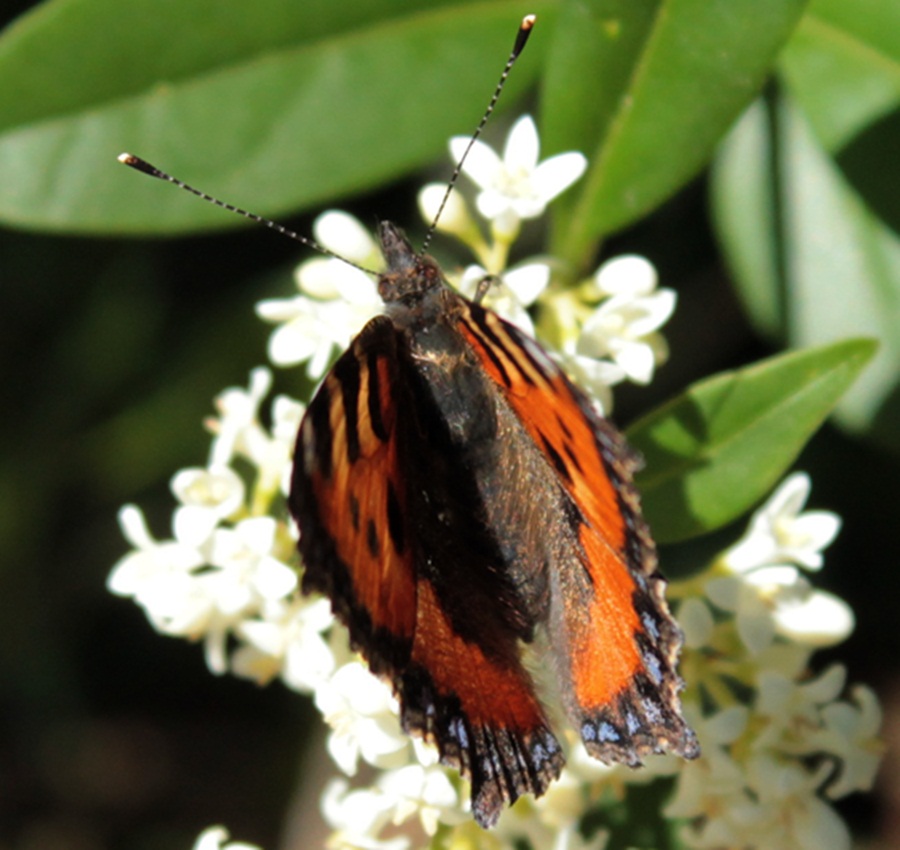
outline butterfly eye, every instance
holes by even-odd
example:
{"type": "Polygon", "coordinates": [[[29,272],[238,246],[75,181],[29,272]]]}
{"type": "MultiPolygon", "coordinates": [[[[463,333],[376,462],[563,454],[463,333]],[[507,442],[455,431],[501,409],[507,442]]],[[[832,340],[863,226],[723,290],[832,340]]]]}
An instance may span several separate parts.
{"type": "Polygon", "coordinates": [[[432,261],[426,259],[421,262],[419,271],[422,277],[430,287],[442,280],[442,275],[438,266],[432,261]]]}

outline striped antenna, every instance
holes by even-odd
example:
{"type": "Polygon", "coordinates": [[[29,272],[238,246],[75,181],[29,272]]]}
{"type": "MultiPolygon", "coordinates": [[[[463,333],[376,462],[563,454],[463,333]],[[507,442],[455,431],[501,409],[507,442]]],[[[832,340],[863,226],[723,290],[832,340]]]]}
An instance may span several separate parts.
{"type": "Polygon", "coordinates": [[[493,111],[512,68],[524,48],[536,20],[536,16],[531,14],[524,17],[518,30],[512,51],[508,59],[489,103],[464,152],[456,165],[436,214],[426,233],[422,246],[421,253],[426,251],[434,234],[439,220],[461,173],[462,167],[474,144],[477,140],[493,111]]]}
{"type": "MultiPolygon", "coordinates": [[[[327,249],[316,242],[269,219],[222,201],[157,168],[145,160],[130,153],[123,153],[118,156],[118,161],[136,170],[153,177],[170,183],[189,192],[207,202],[260,224],[308,247],[320,253],[342,261],[370,275],[377,276],[377,272],[363,267],[327,249]]],[[[434,234],[438,221],[457,182],[464,162],[483,129],[495,106],[513,65],[524,48],[537,17],[532,14],[522,19],[513,48],[489,103],[463,154],[454,170],[436,214],[426,233],[422,248],[422,254],[426,250],[434,234]]]]}
{"type": "Polygon", "coordinates": [[[339,260],[370,275],[377,276],[378,272],[363,267],[327,249],[311,239],[295,232],[278,223],[220,200],[157,168],[148,162],[129,153],[123,153],[118,156],[118,161],[136,170],[156,178],[173,184],[216,206],[249,219],[313,249],[320,253],[339,260]]]}

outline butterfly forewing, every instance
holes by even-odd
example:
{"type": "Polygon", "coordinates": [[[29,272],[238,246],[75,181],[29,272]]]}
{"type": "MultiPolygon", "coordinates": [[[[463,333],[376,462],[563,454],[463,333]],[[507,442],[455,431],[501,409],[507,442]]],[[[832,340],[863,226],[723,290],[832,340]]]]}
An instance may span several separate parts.
{"type": "Polygon", "coordinates": [[[303,590],[324,592],[332,599],[333,607],[349,629],[354,644],[367,648],[366,656],[375,672],[390,672],[408,661],[415,629],[416,607],[416,571],[406,532],[406,479],[400,466],[397,421],[398,370],[395,329],[389,319],[380,316],[369,323],[335,364],[311,403],[298,434],[289,507],[301,528],[300,549],[305,567],[303,590]]]}
{"type": "Polygon", "coordinates": [[[605,760],[637,764],[645,753],[670,750],[689,757],[698,753],[696,739],[681,717],[677,694],[681,684],[675,670],[682,635],[668,611],[663,594],[665,581],[658,572],[655,548],[641,513],[632,477],[636,462],[621,435],[597,414],[587,397],[577,389],[541,347],[516,327],[472,303],[460,318],[460,327],[552,470],[572,502],[569,516],[579,541],[578,563],[560,557],[551,572],[550,641],[559,660],[560,682],[570,716],[590,752],[605,760]]]}

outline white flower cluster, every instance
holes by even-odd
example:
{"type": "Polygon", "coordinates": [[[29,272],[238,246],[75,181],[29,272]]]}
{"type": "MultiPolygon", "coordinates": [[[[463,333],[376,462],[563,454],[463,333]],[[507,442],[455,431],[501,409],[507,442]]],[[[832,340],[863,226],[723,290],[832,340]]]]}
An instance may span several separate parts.
{"type": "MultiPolygon", "coordinates": [[[[259,412],[270,389],[271,374],[260,367],[246,389],[229,388],[219,396],[208,465],[177,473],[171,484],[176,499],[171,540],[153,540],[138,507],[123,507],[119,521],[133,550],[116,564],[108,581],[111,592],[135,599],[158,632],[203,642],[208,667],[265,683],[279,676],[289,688],[311,695],[330,728],[327,749],[341,773],[352,778],[362,761],[377,773],[364,788],[335,778],[323,792],[322,813],[332,828],[331,850],[406,850],[436,835],[446,847],[522,847],[576,850],[604,847],[606,832],[582,833],[584,815],[602,799],[621,799],[630,785],[673,776],[676,790],[666,812],[687,822],[682,840],[690,847],[846,848],[846,829],[826,801],[869,786],[878,762],[879,705],[869,690],[858,687],[843,699],[844,673],[839,667],[806,679],[813,649],[840,641],[852,630],[852,615],[841,599],[814,589],[801,572],[822,567],[821,551],[838,532],[838,519],[829,513],[800,513],[810,490],[807,477],[793,475],[753,519],[748,535],[697,577],[669,585],[687,641],[680,671],[686,681],[685,704],[704,751],[696,762],[656,758],[642,772],[605,766],[590,758],[573,736],[566,739],[568,766],[541,800],[524,799],[504,814],[488,840],[470,818],[467,792],[455,773],[437,765],[435,751],[402,733],[395,697],[349,650],[346,631],[333,621],[328,600],[301,596],[295,564],[296,531],[286,518],[283,504],[303,405],[282,396],[273,400],[265,427],[259,412]],[[740,683],[745,695],[736,695],[730,683],[740,683]]],[[[522,219],[541,215],[547,203],[583,173],[585,158],[571,152],[538,164],[538,138],[533,122],[526,116],[512,129],[502,158],[478,142],[464,169],[481,188],[476,207],[490,224],[490,242],[457,193],[450,197],[438,226],[471,248],[478,262],[458,277],[458,289],[472,297],[487,273],[500,281],[486,292],[488,305],[533,334],[530,307],[538,303],[561,363],[609,410],[609,388],[624,379],[646,384],[667,353],[660,329],[675,308],[675,293],[658,287],[654,268],[639,256],[614,258],[578,287],[550,289],[551,262],[536,259],[506,270],[506,259],[522,219]]],[[[276,365],[304,363],[315,380],[382,304],[368,275],[338,260],[318,258],[303,263],[297,271],[298,296],[259,304],[259,316],[278,325],[270,340],[269,356],[276,365]]],[[[319,243],[367,268],[381,267],[376,244],[354,218],[332,211],[315,223],[319,243]]],[[[256,850],[249,845],[228,842],[225,830],[217,826],[201,834],[194,850],[256,850]]],[[[442,200],[443,188],[425,187],[419,203],[429,221],[442,200]]]]}
{"type": "Polygon", "coordinates": [[[297,594],[297,573],[288,563],[295,561],[295,537],[283,519],[271,516],[274,499],[286,490],[294,442],[304,406],[281,395],[273,403],[271,432],[259,423],[258,410],[272,383],[268,369],[254,369],[248,389],[228,388],[216,399],[219,417],[207,423],[214,434],[208,467],[180,471],[172,478],[172,490],[179,504],[172,517],[173,539],[154,541],[139,508],[126,505],[118,516],[126,539],[136,548],[116,564],[107,580],[110,592],[134,598],[160,633],[203,641],[207,665],[216,675],[228,671],[263,683],[279,675],[294,689],[311,692],[334,665],[334,657],[322,637],[333,623],[327,600],[305,600],[297,594]],[[242,462],[254,470],[250,487],[233,467],[242,462]],[[228,655],[229,638],[237,647],[228,655]]]}
{"type": "Polygon", "coordinates": [[[850,607],[836,596],[813,588],[799,569],[818,570],[823,565],[822,551],[838,533],[840,518],[825,511],[801,512],[811,490],[808,475],[799,472],[787,478],[766,504],[755,513],[745,536],[703,573],[683,585],[673,584],[671,596],[683,600],[677,612],[687,640],[681,668],[688,685],[684,708],[704,748],[700,759],[683,765],[667,815],[691,821],[682,838],[688,847],[805,848],[821,850],[850,850],[849,830],[827,801],[871,788],[882,748],[877,737],[881,721],[877,699],[870,689],[856,685],[844,699],[846,671],[836,664],[814,677],[809,671],[813,651],[843,641],[854,628],[850,607]],[[705,711],[697,702],[703,692],[705,711]]]}

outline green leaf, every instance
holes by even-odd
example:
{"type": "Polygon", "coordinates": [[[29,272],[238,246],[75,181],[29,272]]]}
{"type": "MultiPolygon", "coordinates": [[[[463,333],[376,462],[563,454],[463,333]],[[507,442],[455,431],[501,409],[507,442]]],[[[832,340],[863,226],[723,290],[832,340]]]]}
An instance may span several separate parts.
{"type": "Polygon", "coordinates": [[[782,255],[780,208],[772,155],[770,117],[767,102],[761,99],[750,107],[724,142],[713,165],[710,188],[714,224],[743,304],[756,329],[775,344],[782,342],[786,335],[783,297],[784,259],[782,255]]]}
{"type": "MultiPolygon", "coordinates": [[[[459,0],[332,3],[321,0],[263,0],[250,4],[236,0],[138,0],[125,4],[111,0],[49,0],[5,30],[0,45],[0,219],[16,226],[86,233],[160,233],[237,225],[226,215],[115,165],[115,157],[128,150],[230,201],[275,216],[375,186],[438,157],[452,134],[474,130],[510,49],[523,12],[519,0],[459,0]]],[[[511,78],[501,106],[510,107],[533,80],[540,65],[541,39],[534,36],[511,78]]],[[[552,0],[535,0],[527,10],[538,13],[541,29],[552,32],[552,0]]]]}
{"type": "Polygon", "coordinates": [[[694,385],[684,393],[634,424],[628,431],[628,439],[645,457],[646,467],[637,479],[645,512],[658,542],[671,543],[712,531],[739,517],[761,499],[781,478],[805,444],[876,351],[875,341],[859,339],[781,355],[734,372],[724,373],[694,385]]]}
{"type": "Polygon", "coordinates": [[[897,446],[897,429],[888,421],[893,415],[885,406],[897,392],[900,369],[900,239],[869,210],[816,141],[802,116],[787,103],[768,115],[762,107],[749,111],[725,145],[713,174],[713,199],[716,224],[745,304],[758,326],[796,346],[817,345],[852,336],[870,336],[882,342],[879,354],[865,374],[843,398],[836,411],[842,425],[859,431],[868,428],[879,416],[886,419],[880,427],[882,438],[897,446]]]}
{"type": "Polygon", "coordinates": [[[542,126],[547,152],[580,149],[590,159],[590,170],[581,183],[581,195],[560,219],[555,250],[580,266],[587,262],[597,237],[628,224],[664,201],[705,165],[722,134],[759,89],[772,62],[802,13],[805,0],[731,0],[711,4],[708,0],[672,0],[638,4],[624,0],[597,0],[563,6],[549,55],[542,96],[542,126]]]}
{"type": "Polygon", "coordinates": [[[836,158],[847,179],[874,212],[900,233],[900,117],[900,4],[866,0],[849,4],[840,0],[815,0],[784,53],[781,63],[782,75],[795,103],[804,114],[821,146],[836,158]]]}
{"type": "Polygon", "coordinates": [[[900,100],[900,4],[874,0],[813,0],[780,59],[780,71],[793,97],[805,113],[818,139],[829,152],[837,151],[874,120],[896,109],[900,100]]]}

